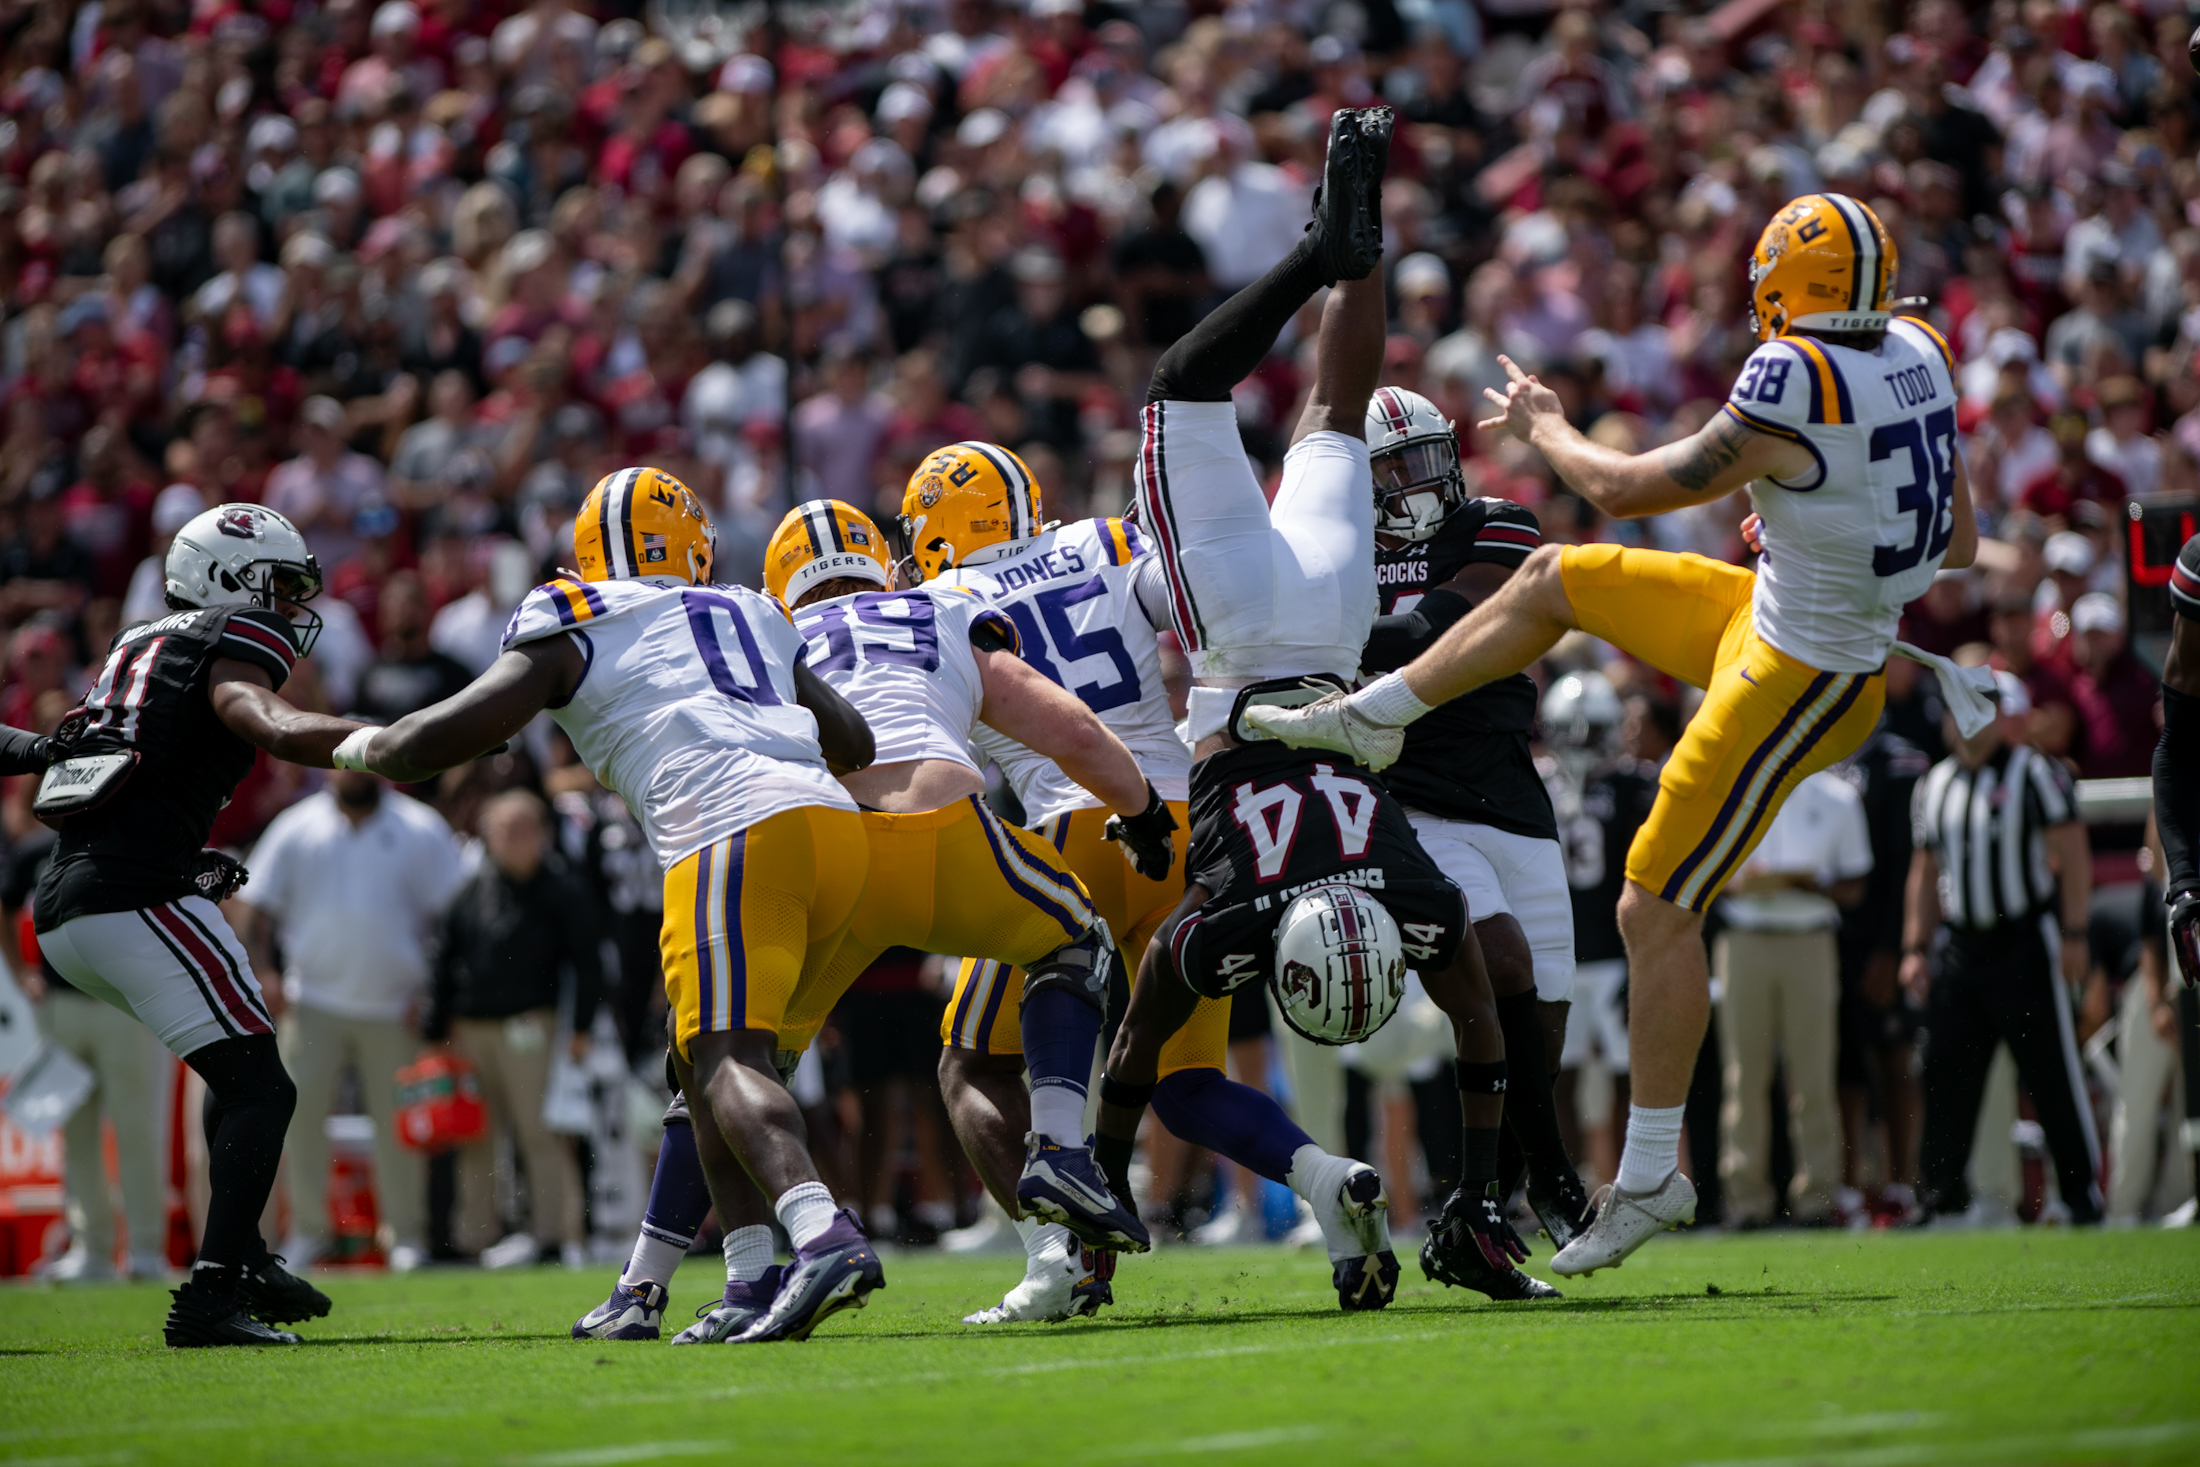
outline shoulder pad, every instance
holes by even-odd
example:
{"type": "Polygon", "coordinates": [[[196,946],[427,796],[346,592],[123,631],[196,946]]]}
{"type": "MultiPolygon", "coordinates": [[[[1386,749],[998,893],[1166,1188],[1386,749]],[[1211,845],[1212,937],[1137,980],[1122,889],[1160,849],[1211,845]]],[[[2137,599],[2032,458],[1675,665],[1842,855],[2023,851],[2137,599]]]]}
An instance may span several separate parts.
{"type": "Polygon", "coordinates": [[[274,610],[248,606],[220,609],[216,642],[217,655],[245,661],[268,671],[278,689],[286,681],[298,658],[295,635],[287,618],[274,610]]]}

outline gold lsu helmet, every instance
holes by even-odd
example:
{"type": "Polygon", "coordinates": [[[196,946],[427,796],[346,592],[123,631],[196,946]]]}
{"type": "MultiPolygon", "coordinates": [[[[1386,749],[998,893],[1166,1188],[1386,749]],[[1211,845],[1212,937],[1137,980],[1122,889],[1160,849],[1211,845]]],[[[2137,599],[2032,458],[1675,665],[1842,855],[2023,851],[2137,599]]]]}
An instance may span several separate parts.
{"type": "Polygon", "coordinates": [[[1039,535],[1042,525],[1041,487],[1018,455],[997,444],[969,440],[941,448],[928,455],[910,477],[902,503],[900,529],[921,581],[928,581],[949,569],[995,558],[1004,548],[1039,535]]]}
{"type": "Polygon", "coordinates": [[[675,477],[657,468],[631,467],[606,475],[594,486],[577,513],[574,532],[577,565],[583,581],[637,580],[672,585],[708,585],[715,560],[715,530],[699,498],[675,477]]]}
{"type": "Polygon", "coordinates": [[[1750,260],[1751,325],[1759,341],[1769,341],[1796,331],[1866,332],[1886,329],[1898,266],[1897,249],[1876,215],[1862,202],[1840,193],[1802,195],[1779,210],[1765,228],[1750,260]]]}
{"type": "Polygon", "coordinates": [[[882,531],[864,512],[840,500],[820,499],[801,503],[786,514],[766,546],[763,572],[766,591],[791,611],[809,591],[829,580],[847,577],[884,587],[890,584],[891,565],[882,531]]]}

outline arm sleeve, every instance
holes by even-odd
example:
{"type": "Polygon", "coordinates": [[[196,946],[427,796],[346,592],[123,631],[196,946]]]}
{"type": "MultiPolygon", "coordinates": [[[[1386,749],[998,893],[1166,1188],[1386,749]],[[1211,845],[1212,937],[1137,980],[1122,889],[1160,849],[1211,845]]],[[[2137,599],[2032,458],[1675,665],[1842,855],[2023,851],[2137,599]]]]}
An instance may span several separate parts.
{"type": "Polygon", "coordinates": [[[247,606],[231,612],[224,621],[218,643],[218,655],[250,663],[267,672],[278,690],[284,685],[297,659],[297,648],[289,621],[275,611],[247,606]]]}
{"type": "Polygon", "coordinates": [[[47,767],[48,761],[39,735],[9,726],[0,726],[0,776],[7,776],[40,773],[47,767]]]}
{"type": "Polygon", "coordinates": [[[1426,593],[1409,611],[1375,618],[1361,658],[1362,671],[1388,673],[1408,664],[1471,610],[1471,603],[1461,594],[1441,588],[1426,593]]]}

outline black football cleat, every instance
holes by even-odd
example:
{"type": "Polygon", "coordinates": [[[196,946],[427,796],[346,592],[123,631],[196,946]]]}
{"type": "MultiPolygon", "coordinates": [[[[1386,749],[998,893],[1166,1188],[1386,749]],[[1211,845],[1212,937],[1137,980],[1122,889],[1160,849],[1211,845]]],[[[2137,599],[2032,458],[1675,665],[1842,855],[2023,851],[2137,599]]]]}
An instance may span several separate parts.
{"type": "Polygon", "coordinates": [[[1555,1251],[1563,1249],[1594,1220],[1587,1190],[1570,1166],[1555,1178],[1545,1179],[1530,1173],[1526,1189],[1528,1203],[1555,1251]]]}
{"type": "Polygon", "coordinates": [[[315,1287],[288,1271],[281,1256],[264,1251],[258,1260],[241,1266],[236,1283],[236,1293],[253,1317],[270,1324],[283,1324],[328,1316],[333,1302],[315,1287]]]}
{"type": "Polygon", "coordinates": [[[1487,1194],[1475,1196],[1462,1189],[1448,1199],[1422,1246],[1419,1259],[1425,1276],[1433,1282],[1479,1291],[1494,1300],[1509,1301],[1563,1297],[1554,1286],[1523,1273],[1515,1264],[1528,1253],[1499,1210],[1492,1185],[1487,1194]]]}
{"type": "Polygon", "coordinates": [[[1315,217],[1309,228],[1316,265],[1325,282],[1364,280],[1381,262],[1383,247],[1379,189],[1394,125],[1394,114],[1388,106],[1365,109],[1340,109],[1333,114],[1322,183],[1314,202],[1315,217]]]}
{"type": "Polygon", "coordinates": [[[1386,1250],[1377,1254],[1347,1258],[1333,1264],[1333,1283],[1337,1290],[1340,1309],[1346,1312],[1368,1312],[1382,1309],[1392,1301],[1402,1270],[1393,1252],[1386,1250]]]}
{"type": "Polygon", "coordinates": [[[819,1323],[846,1307],[864,1308],[869,1293],[886,1286],[880,1258],[851,1211],[843,1208],[839,1221],[804,1252],[798,1253],[796,1263],[786,1271],[766,1315],[728,1341],[736,1344],[806,1340],[819,1323]]]}
{"type": "Polygon", "coordinates": [[[173,1302],[164,1325],[164,1339],[171,1348],[242,1346],[295,1345],[303,1343],[298,1335],[269,1326],[252,1317],[239,1293],[231,1287],[213,1284],[194,1276],[171,1292],[173,1302]]]}

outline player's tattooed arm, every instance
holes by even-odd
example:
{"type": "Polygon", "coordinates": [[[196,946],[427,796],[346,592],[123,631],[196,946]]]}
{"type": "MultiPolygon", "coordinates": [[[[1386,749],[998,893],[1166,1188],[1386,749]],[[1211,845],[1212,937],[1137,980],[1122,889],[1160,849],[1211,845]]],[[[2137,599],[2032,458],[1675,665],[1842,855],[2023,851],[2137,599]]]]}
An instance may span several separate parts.
{"type": "Polygon", "coordinates": [[[1721,412],[1688,441],[1638,454],[1628,454],[1592,441],[1567,422],[1560,399],[1509,359],[1500,357],[1511,381],[1503,394],[1489,388],[1484,395],[1502,412],[1477,424],[1481,430],[1505,429],[1540,451],[1565,484],[1611,517],[1626,518],[1658,514],[1691,506],[1736,490],[1758,478],[1790,479],[1810,471],[1816,462],[1811,450],[1795,440],[1749,429],[1730,413],[1721,412]]]}
{"type": "Polygon", "coordinates": [[[1741,460],[1750,440],[1763,436],[1743,426],[1729,414],[1722,412],[1714,416],[1698,434],[1662,449],[1663,466],[1668,477],[1692,493],[1701,494],[1721,480],[1732,466],[1741,460]]]}

